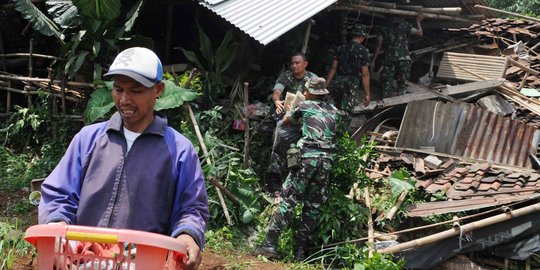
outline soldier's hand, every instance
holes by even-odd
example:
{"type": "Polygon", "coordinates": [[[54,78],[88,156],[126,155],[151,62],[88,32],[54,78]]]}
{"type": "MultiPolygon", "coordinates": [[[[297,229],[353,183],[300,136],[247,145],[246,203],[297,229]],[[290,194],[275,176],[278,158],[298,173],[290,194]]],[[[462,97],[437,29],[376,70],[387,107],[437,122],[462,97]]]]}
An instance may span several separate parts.
{"type": "Polygon", "coordinates": [[[364,101],[363,105],[364,103],[364,106],[368,106],[371,100],[369,95],[365,97],[364,101]]]}
{"type": "Polygon", "coordinates": [[[421,14],[417,17],[417,21],[420,22],[422,22],[424,18],[425,17],[421,14]]]}
{"type": "Polygon", "coordinates": [[[276,113],[279,114],[284,110],[284,101],[276,100],[278,101],[274,101],[276,109],[276,113]]]}

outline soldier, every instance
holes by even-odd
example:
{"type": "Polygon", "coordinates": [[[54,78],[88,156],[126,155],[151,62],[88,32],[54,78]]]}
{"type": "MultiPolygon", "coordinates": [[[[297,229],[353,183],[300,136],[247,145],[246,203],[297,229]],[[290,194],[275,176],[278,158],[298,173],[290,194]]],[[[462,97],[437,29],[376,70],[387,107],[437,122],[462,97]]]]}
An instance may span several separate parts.
{"type": "MultiPolygon", "coordinates": [[[[300,226],[297,232],[295,258],[302,261],[305,257],[305,246],[312,237],[316,223],[316,219],[320,212],[319,208],[327,201],[327,194],[328,178],[332,166],[334,143],[334,136],[339,116],[337,108],[323,99],[327,93],[325,78],[311,78],[305,85],[304,95],[307,99],[291,109],[284,119],[284,124],[297,122],[301,124],[302,136],[297,143],[297,160],[291,162],[292,157],[288,157],[289,165],[296,165],[289,174],[283,185],[282,198],[278,207],[274,212],[267,229],[267,236],[263,243],[257,248],[256,253],[272,258],[277,256],[276,246],[280,233],[290,221],[294,214],[294,209],[299,202],[303,204],[300,226]]],[[[296,151],[289,151],[288,154],[294,153],[296,151]]]]}
{"type": "Polygon", "coordinates": [[[365,40],[366,33],[361,25],[354,25],[351,34],[351,41],[343,45],[338,48],[330,70],[327,76],[327,84],[333,83],[331,86],[332,95],[334,99],[334,103],[339,108],[349,113],[351,113],[354,106],[358,105],[362,99],[365,106],[370,103],[370,75],[369,68],[370,62],[369,51],[361,43],[365,40]],[[337,70],[337,76],[334,77],[337,70]],[[360,90],[363,89],[364,93],[360,90]]]}
{"type": "MultiPolygon", "coordinates": [[[[285,159],[285,154],[291,144],[295,143],[300,137],[300,131],[298,125],[292,125],[282,126],[282,122],[278,121],[274,135],[273,145],[270,160],[269,166],[267,170],[267,190],[279,196],[282,179],[286,176],[285,159]]],[[[285,71],[280,74],[273,89],[272,98],[278,115],[282,113],[284,109],[284,101],[282,100],[283,92],[288,92],[294,94],[299,91],[303,91],[304,85],[309,78],[319,77],[315,74],[306,70],[308,63],[305,53],[298,52],[291,56],[290,70],[285,71]]]]}
{"type": "Polygon", "coordinates": [[[383,63],[383,69],[381,75],[381,81],[383,89],[383,97],[388,97],[394,95],[401,95],[405,93],[406,87],[406,82],[410,77],[411,59],[408,47],[408,39],[409,35],[420,37],[424,35],[421,24],[424,16],[419,16],[416,20],[417,28],[415,28],[409,23],[401,18],[392,18],[389,23],[382,27],[381,31],[378,38],[378,44],[373,59],[372,68],[375,68],[375,62],[384,44],[385,57],[383,63]],[[393,84],[394,78],[397,83],[397,94],[394,89],[393,84]]]}

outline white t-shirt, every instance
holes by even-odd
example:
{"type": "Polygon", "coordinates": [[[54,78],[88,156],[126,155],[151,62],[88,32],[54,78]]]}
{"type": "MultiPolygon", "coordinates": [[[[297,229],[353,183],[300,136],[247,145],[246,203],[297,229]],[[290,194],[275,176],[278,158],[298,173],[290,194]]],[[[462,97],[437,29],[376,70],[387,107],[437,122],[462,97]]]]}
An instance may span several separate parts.
{"type": "Polygon", "coordinates": [[[137,137],[141,135],[141,133],[139,133],[133,132],[127,129],[128,128],[123,128],[125,139],[126,137],[127,145],[127,151],[128,153],[130,149],[137,137]]]}

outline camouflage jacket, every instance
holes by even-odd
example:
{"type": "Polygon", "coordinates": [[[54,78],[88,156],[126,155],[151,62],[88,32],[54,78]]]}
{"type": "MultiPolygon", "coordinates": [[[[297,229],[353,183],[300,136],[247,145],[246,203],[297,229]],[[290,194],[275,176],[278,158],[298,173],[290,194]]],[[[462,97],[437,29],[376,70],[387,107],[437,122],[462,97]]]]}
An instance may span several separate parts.
{"type": "Polygon", "coordinates": [[[318,77],[317,75],[311,72],[306,70],[303,79],[299,80],[294,75],[290,69],[281,73],[277,79],[274,87],[272,90],[276,89],[280,90],[283,94],[284,90],[293,94],[294,94],[298,91],[303,92],[306,81],[310,78],[318,77]]]}
{"type": "Polygon", "coordinates": [[[381,27],[379,35],[379,40],[383,40],[385,55],[385,62],[393,62],[403,60],[411,60],[409,51],[408,46],[408,38],[411,31],[413,27],[409,22],[405,21],[396,21],[381,27]]]}
{"type": "Polygon", "coordinates": [[[338,61],[338,75],[343,76],[359,76],[361,67],[364,66],[370,66],[371,62],[369,53],[368,49],[361,44],[351,41],[346,44],[339,47],[337,50],[335,59],[338,61]]]}
{"type": "Polygon", "coordinates": [[[334,137],[337,126],[337,123],[339,119],[338,110],[335,106],[327,102],[316,100],[306,100],[291,109],[289,117],[294,121],[301,123],[302,136],[297,143],[297,145],[301,150],[302,156],[303,158],[320,157],[332,158],[332,151],[334,148],[334,137]]]}

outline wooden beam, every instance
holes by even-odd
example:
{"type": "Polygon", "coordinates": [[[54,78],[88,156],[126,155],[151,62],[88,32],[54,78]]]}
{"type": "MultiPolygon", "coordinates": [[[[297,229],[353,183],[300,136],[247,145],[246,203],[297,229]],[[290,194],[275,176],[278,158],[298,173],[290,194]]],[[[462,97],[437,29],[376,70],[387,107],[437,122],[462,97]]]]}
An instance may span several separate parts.
{"type": "Polygon", "coordinates": [[[468,19],[455,16],[441,15],[440,14],[424,13],[415,11],[411,11],[376,7],[362,5],[340,4],[341,5],[333,6],[329,7],[330,10],[343,10],[347,11],[351,10],[354,11],[362,10],[372,12],[376,12],[380,13],[407,16],[417,17],[421,15],[425,18],[430,19],[445,20],[463,22],[472,23],[472,21],[468,19]]]}
{"type": "Polygon", "coordinates": [[[451,96],[465,94],[473,92],[482,91],[501,86],[505,80],[499,79],[497,80],[488,80],[468,83],[450,87],[443,89],[440,94],[426,91],[417,86],[407,86],[416,88],[412,92],[416,92],[416,93],[386,98],[381,101],[373,101],[366,107],[355,106],[353,110],[354,113],[360,113],[373,110],[373,108],[377,107],[381,108],[405,104],[413,101],[431,99],[439,97],[442,95],[451,96]],[[425,91],[420,92],[417,90],[423,90],[425,91]]]}
{"type": "Polygon", "coordinates": [[[520,68],[525,71],[536,76],[540,75],[540,72],[532,69],[517,61],[509,57],[507,57],[508,61],[509,62],[513,65],[520,68]]]}

